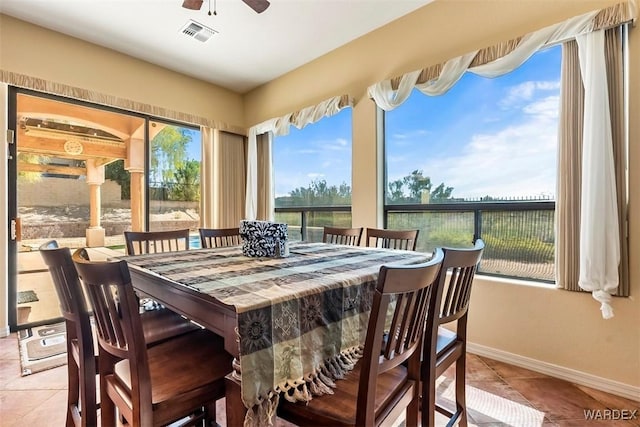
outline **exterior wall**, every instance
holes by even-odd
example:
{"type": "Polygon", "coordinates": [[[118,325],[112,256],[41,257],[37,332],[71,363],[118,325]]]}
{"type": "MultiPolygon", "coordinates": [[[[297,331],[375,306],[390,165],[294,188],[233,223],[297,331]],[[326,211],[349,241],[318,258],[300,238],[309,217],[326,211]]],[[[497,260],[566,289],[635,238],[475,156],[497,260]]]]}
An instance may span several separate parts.
{"type": "MultiPolygon", "coordinates": [[[[381,221],[381,211],[376,208],[381,189],[372,192],[372,182],[380,173],[374,160],[380,151],[372,131],[373,115],[360,103],[367,103],[366,88],[375,82],[436,63],[543,27],[582,13],[616,3],[616,1],[566,0],[543,2],[536,0],[506,1],[436,1],[297,69],[245,95],[246,120],[249,126],[340,94],[350,94],[357,99],[353,117],[353,225],[374,226],[381,221]]],[[[631,387],[636,393],[640,384],[640,299],[640,264],[632,261],[640,257],[640,215],[634,214],[640,207],[640,168],[640,121],[633,119],[640,115],[640,31],[637,27],[630,34],[630,116],[629,227],[631,298],[614,298],[615,318],[606,321],[601,318],[598,304],[588,295],[487,277],[479,277],[474,288],[470,314],[469,339],[476,346],[575,371],[631,387]]]]}
{"type": "MultiPolygon", "coordinates": [[[[52,206],[85,205],[89,205],[89,187],[84,179],[70,179],[48,177],[32,182],[19,181],[17,190],[19,197],[19,206],[29,207],[34,206],[52,206]]],[[[104,207],[115,203],[119,203],[121,199],[121,192],[120,185],[110,180],[106,180],[101,186],[101,202],[104,207]]]]}

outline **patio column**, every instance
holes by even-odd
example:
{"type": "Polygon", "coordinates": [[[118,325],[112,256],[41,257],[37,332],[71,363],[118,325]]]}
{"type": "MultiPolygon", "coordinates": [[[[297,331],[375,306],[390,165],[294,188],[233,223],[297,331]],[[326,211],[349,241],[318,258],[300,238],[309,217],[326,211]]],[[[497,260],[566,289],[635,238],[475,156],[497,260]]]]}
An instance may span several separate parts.
{"type": "Polygon", "coordinates": [[[90,222],[89,227],[86,231],[86,243],[87,247],[96,247],[105,245],[105,230],[100,226],[101,208],[101,186],[105,180],[105,169],[103,165],[97,166],[94,159],[88,159],[86,162],[87,173],[86,180],[89,186],[90,200],[90,222]]]}
{"type": "Polygon", "coordinates": [[[124,163],[124,167],[130,174],[130,195],[131,217],[131,231],[144,231],[144,220],[143,216],[144,208],[144,193],[145,189],[144,182],[144,171],[145,149],[144,140],[139,138],[131,138],[127,147],[127,157],[124,163]]]}

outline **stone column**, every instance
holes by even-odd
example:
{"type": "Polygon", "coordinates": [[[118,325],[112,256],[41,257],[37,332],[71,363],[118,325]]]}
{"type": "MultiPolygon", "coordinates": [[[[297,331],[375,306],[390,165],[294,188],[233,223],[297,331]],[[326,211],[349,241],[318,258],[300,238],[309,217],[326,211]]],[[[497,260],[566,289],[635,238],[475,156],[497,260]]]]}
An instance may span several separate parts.
{"type": "Polygon", "coordinates": [[[131,214],[131,231],[144,231],[144,219],[143,215],[144,209],[145,191],[144,180],[144,170],[145,148],[144,140],[139,138],[131,138],[127,146],[127,157],[124,163],[124,167],[130,174],[130,192],[131,214]]]}
{"type": "Polygon", "coordinates": [[[89,186],[90,198],[90,222],[89,227],[86,231],[86,247],[97,247],[105,245],[105,230],[100,226],[101,208],[101,186],[105,180],[105,169],[103,165],[97,166],[94,159],[90,159],[86,160],[87,177],[86,181],[89,186]]]}

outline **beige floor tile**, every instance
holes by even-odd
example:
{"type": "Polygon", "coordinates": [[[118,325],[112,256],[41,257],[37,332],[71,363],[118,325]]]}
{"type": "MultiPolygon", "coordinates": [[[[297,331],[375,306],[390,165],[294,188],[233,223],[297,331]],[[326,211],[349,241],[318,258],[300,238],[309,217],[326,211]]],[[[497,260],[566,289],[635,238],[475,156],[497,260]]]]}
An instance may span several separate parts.
{"type": "Polygon", "coordinates": [[[541,411],[552,421],[558,422],[564,420],[580,420],[585,421],[585,410],[603,410],[607,407],[592,397],[585,393],[573,384],[554,378],[533,378],[531,379],[513,379],[507,380],[507,383],[517,391],[541,411]]]}
{"type": "Polygon", "coordinates": [[[487,358],[481,357],[479,358],[494,371],[503,379],[530,378],[549,378],[547,375],[527,369],[508,364],[495,360],[487,358]]]}

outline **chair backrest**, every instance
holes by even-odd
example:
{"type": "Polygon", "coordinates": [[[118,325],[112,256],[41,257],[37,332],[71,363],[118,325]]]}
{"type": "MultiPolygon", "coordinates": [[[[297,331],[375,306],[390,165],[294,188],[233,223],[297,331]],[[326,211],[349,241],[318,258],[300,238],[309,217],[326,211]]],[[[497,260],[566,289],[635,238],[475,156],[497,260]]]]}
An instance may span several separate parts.
{"type": "Polygon", "coordinates": [[[366,233],[366,245],[370,247],[379,247],[383,248],[407,250],[415,251],[419,232],[419,230],[399,230],[383,229],[367,228],[366,233]]]}
{"type": "MultiPolygon", "coordinates": [[[[88,297],[93,307],[101,358],[110,355],[113,362],[125,359],[129,361],[129,367],[131,375],[131,396],[133,407],[139,407],[143,411],[152,412],[151,405],[151,390],[150,375],[142,323],[140,318],[138,301],[132,285],[128,266],[125,260],[115,261],[89,261],[82,257],[79,251],[75,251],[72,258],[79,276],[83,283],[88,297]]],[[[109,366],[108,362],[101,362],[101,376],[112,372],[104,372],[105,366],[109,366]]]]}
{"type": "MultiPolygon", "coordinates": [[[[61,312],[65,319],[66,331],[66,344],[69,364],[76,363],[76,367],[68,366],[70,378],[78,382],[74,385],[70,382],[68,393],[68,411],[78,410],[78,404],[83,405],[80,419],[68,412],[68,424],[70,415],[76,425],[96,425],[97,415],[96,388],[95,384],[96,362],[90,314],[85,297],[69,248],[59,248],[56,240],[46,242],[40,246],[40,254],[48,267],[59,299],[61,312]]],[[[83,256],[87,256],[86,251],[82,250],[83,256]]]]}
{"type": "Polygon", "coordinates": [[[241,245],[242,241],[240,234],[239,228],[223,228],[219,229],[201,228],[199,230],[201,245],[202,248],[211,248],[232,246],[241,245]]]}
{"type": "Polygon", "coordinates": [[[155,253],[185,250],[189,250],[189,229],[180,229],[182,230],[158,231],[139,232],[125,231],[124,233],[127,251],[127,254],[132,255],[151,253],[155,253]]]}
{"type": "Polygon", "coordinates": [[[377,284],[375,289],[364,349],[358,395],[356,425],[375,425],[375,399],[378,375],[407,362],[409,379],[414,381],[417,388],[420,375],[420,360],[425,326],[431,298],[435,294],[434,289],[443,256],[442,251],[436,250],[432,259],[428,262],[420,264],[397,266],[381,266],[377,284]],[[385,335],[389,306],[394,303],[389,332],[385,335]]]}
{"type": "Polygon", "coordinates": [[[480,239],[477,239],[473,248],[443,248],[444,258],[438,279],[440,288],[442,292],[441,301],[439,307],[439,324],[445,324],[466,317],[468,310],[473,280],[485,246],[484,242],[480,239]]]}
{"type": "Polygon", "coordinates": [[[326,243],[346,245],[355,246],[359,246],[363,230],[363,227],[355,228],[325,227],[324,226],[323,235],[323,242],[326,243]]]}
{"type": "Polygon", "coordinates": [[[90,312],[88,309],[83,291],[74,265],[72,261],[71,254],[69,248],[60,248],[54,239],[43,244],[39,247],[40,253],[50,272],[57,295],[59,299],[61,313],[65,319],[73,324],[73,328],[67,330],[68,338],[73,339],[77,338],[80,340],[87,341],[87,347],[93,356],[93,344],[90,321],[90,312]]]}

